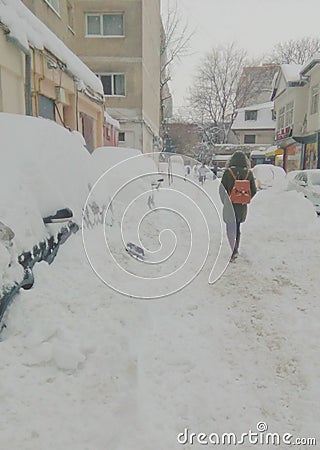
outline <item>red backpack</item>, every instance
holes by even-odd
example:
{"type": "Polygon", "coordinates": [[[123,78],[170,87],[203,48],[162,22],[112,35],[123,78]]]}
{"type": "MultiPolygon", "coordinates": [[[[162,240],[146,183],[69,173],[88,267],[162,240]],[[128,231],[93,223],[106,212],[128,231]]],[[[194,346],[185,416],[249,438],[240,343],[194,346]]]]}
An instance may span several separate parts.
{"type": "Polygon", "coordinates": [[[250,203],[252,196],[251,194],[250,181],[247,179],[249,175],[249,169],[246,176],[244,180],[238,180],[235,175],[231,168],[229,168],[229,170],[235,180],[234,185],[230,194],[230,199],[232,203],[237,204],[242,204],[242,205],[250,203]]]}

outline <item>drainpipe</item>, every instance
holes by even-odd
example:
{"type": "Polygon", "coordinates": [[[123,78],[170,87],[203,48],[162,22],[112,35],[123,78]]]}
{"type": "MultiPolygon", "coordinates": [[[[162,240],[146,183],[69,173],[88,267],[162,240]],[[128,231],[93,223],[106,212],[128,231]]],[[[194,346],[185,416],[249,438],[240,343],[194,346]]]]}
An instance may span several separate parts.
{"type": "Polygon", "coordinates": [[[25,58],[25,81],[26,85],[25,90],[26,113],[26,115],[31,116],[33,115],[32,108],[32,104],[31,83],[31,55],[26,53],[25,58]]]}
{"type": "Polygon", "coordinates": [[[29,49],[26,49],[19,41],[19,40],[9,34],[6,35],[6,40],[14,45],[25,54],[25,107],[26,115],[32,116],[32,105],[31,84],[31,55],[29,49]]]}

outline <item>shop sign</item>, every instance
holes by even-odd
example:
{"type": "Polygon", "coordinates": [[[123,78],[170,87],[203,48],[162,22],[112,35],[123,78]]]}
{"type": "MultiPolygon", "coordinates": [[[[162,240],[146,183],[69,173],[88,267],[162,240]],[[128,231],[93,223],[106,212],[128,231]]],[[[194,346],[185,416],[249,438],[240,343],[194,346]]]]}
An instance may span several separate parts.
{"type": "Polygon", "coordinates": [[[291,136],[292,134],[292,128],[290,127],[285,127],[287,128],[283,128],[278,131],[277,130],[276,136],[276,140],[279,141],[287,138],[291,136]]]}

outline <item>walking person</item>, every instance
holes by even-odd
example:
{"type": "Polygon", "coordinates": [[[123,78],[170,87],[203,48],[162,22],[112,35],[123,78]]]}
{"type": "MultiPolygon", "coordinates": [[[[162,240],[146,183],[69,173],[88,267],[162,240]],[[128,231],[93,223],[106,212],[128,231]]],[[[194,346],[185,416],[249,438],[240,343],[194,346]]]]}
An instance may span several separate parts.
{"type": "Polygon", "coordinates": [[[231,157],[226,165],[226,169],[221,180],[220,191],[220,196],[224,206],[223,211],[223,219],[226,225],[227,236],[232,250],[231,262],[238,256],[241,232],[240,229],[241,223],[245,222],[247,215],[247,205],[256,193],[256,187],[254,177],[250,167],[250,163],[244,152],[240,151],[236,151],[231,157]]]}
{"type": "Polygon", "coordinates": [[[206,168],[204,163],[202,163],[202,164],[198,171],[199,177],[199,181],[201,185],[203,185],[206,179],[207,169],[208,168],[206,168]]]}

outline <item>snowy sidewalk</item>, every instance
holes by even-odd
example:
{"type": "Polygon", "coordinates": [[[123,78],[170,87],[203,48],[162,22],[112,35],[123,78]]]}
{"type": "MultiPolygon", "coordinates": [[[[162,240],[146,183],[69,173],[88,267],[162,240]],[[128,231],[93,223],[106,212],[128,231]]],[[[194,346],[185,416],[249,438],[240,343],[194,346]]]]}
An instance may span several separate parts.
{"type": "MultiPolygon", "coordinates": [[[[0,447],[15,450],[55,450],[65,448],[76,450],[158,450],[183,448],[177,441],[177,435],[186,428],[195,433],[245,432],[256,429],[257,421],[267,422],[270,432],[289,432],[295,437],[317,437],[320,409],[317,396],[320,368],[318,355],[320,308],[318,300],[319,223],[303,200],[290,193],[278,194],[260,192],[252,205],[247,223],[243,227],[241,254],[235,264],[230,265],[220,280],[211,286],[207,283],[210,267],[206,268],[187,288],[165,299],[148,301],[131,300],[112,291],[100,282],[86,262],[80,236],[76,236],[65,245],[51,267],[41,264],[35,269],[36,285],[31,291],[22,293],[11,307],[1,344],[0,389],[0,447]],[[308,226],[303,227],[303,215],[308,216],[308,226]]],[[[185,448],[203,448],[199,443],[185,448]]]]}

